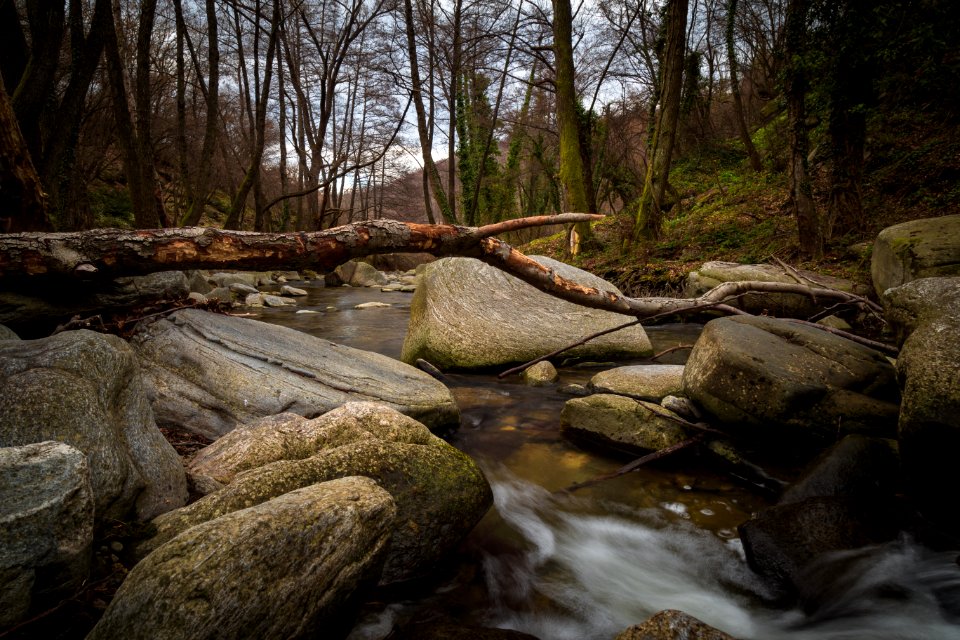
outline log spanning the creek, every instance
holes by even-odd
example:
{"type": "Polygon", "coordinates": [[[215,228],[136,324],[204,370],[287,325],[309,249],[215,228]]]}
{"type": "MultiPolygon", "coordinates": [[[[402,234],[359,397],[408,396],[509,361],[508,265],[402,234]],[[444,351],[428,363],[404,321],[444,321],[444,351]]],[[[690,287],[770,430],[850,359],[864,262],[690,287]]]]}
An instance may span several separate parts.
{"type": "Polygon", "coordinates": [[[359,222],[317,232],[264,233],[225,230],[201,227],[131,230],[103,229],[66,233],[21,233],[0,235],[0,286],[9,284],[11,280],[26,279],[36,282],[46,279],[98,280],[169,270],[202,269],[239,269],[243,270],[298,269],[330,270],[348,260],[374,254],[401,252],[426,252],[438,256],[479,256],[483,253],[482,240],[497,234],[529,227],[599,220],[601,215],[569,213],[510,220],[481,227],[418,224],[389,220],[359,222]]]}
{"type": "Polygon", "coordinates": [[[257,233],[198,227],[145,230],[100,229],[68,233],[21,233],[0,235],[0,287],[8,290],[41,283],[89,285],[114,278],[168,270],[201,269],[235,269],[248,270],[299,269],[330,270],[348,260],[375,254],[402,252],[426,252],[438,257],[453,256],[473,257],[504,271],[541,290],[574,303],[641,318],[698,312],[707,309],[724,314],[742,314],[740,310],[727,303],[746,293],[800,293],[819,301],[871,305],[864,298],[842,291],[800,283],[754,282],[727,282],[696,298],[686,299],[659,297],[633,298],[569,281],[493,236],[518,229],[599,220],[601,214],[569,213],[515,219],[480,227],[420,224],[389,220],[359,222],[317,232],[257,233]]]}

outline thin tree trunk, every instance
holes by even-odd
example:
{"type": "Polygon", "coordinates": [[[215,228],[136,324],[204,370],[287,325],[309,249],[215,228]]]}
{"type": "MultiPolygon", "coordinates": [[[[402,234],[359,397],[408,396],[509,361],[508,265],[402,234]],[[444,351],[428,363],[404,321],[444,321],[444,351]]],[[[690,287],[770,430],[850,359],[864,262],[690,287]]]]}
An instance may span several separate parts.
{"type": "MultiPolygon", "coordinates": [[[[206,8],[208,43],[208,80],[205,93],[206,119],[202,148],[193,176],[183,176],[187,194],[184,215],[181,220],[181,225],[190,226],[198,224],[203,214],[210,188],[209,182],[212,171],[212,162],[218,141],[219,125],[219,106],[220,58],[218,37],[218,25],[215,0],[206,0],[206,8]]],[[[203,80],[198,77],[198,81],[203,88],[203,80]]],[[[175,0],[178,6],[180,0],[175,0]]]]}
{"type": "MultiPolygon", "coordinates": [[[[415,28],[413,13],[412,0],[404,0],[407,42],[413,98],[417,119],[417,126],[423,161],[423,168],[430,191],[440,210],[441,223],[452,220],[452,213],[447,196],[443,188],[440,175],[436,165],[433,160],[425,106],[423,96],[423,85],[420,77],[415,36],[415,28]]],[[[428,219],[431,224],[435,222],[430,199],[425,192],[425,206],[428,219]]]]}
{"type": "MultiPolygon", "coordinates": [[[[230,214],[224,226],[228,229],[236,229],[240,227],[242,214],[249,193],[259,179],[265,142],[265,134],[267,103],[272,82],[274,56],[276,52],[278,28],[281,16],[279,0],[274,0],[264,71],[264,76],[258,92],[255,96],[254,113],[254,126],[251,132],[253,140],[250,160],[243,179],[232,200],[230,214]]],[[[259,22],[254,37],[259,40],[259,22]]],[[[262,212],[258,212],[260,223],[263,224],[262,212]]]]}
{"type": "Polygon", "coordinates": [[[738,74],[738,64],[735,45],[735,28],[738,0],[729,0],[727,9],[726,38],[726,43],[731,85],[731,91],[734,103],[735,118],[740,138],[748,155],[752,169],[757,172],[762,171],[762,162],[750,135],[746,122],[738,74]]]}
{"type": "Polygon", "coordinates": [[[786,33],[784,54],[786,59],[784,94],[786,98],[790,141],[790,176],[792,205],[797,224],[800,249],[803,254],[810,257],[821,256],[823,249],[822,230],[818,214],[812,195],[812,185],[808,168],[809,141],[806,119],[806,93],[808,89],[808,80],[802,57],[806,51],[807,39],[807,21],[810,0],[791,0],[788,6],[785,29],[786,33]]]}

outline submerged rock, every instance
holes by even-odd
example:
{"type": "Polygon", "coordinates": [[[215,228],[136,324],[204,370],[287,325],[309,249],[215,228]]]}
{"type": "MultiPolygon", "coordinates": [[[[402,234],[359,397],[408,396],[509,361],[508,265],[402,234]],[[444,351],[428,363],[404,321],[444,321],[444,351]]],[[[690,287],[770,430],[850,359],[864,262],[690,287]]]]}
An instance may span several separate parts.
{"type": "Polygon", "coordinates": [[[98,520],[106,518],[126,519],[133,513],[138,518],[147,519],[184,504],[187,498],[186,478],[179,457],[157,428],[133,350],[121,338],[85,330],[64,332],[39,340],[0,342],[0,446],[18,446],[46,440],[56,440],[70,444],[87,455],[98,520]]]}
{"type": "MultiPolygon", "coordinates": [[[[588,335],[626,323],[631,317],[580,306],[549,295],[500,270],[471,258],[447,258],[425,265],[411,304],[411,316],[401,358],[408,363],[422,357],[442,368],[477,368],[528,361],[580,340],[588,335]]],[[[650,355],[653,349],[642,327],[638,325],[598,338],[571,350],[568,355],[595,358],[630,358],[650,355]]],[[[586,272],[548,258],[534,256],[535,260],[562,276],[586,286],[617,292],[613,285],[586,272]]]]}
{"type": "Polygon", "coordinates": [[[388,584],[425,574],[463,538],[490,507],[493,495],[481,470],[468,456],[430,433],[426,428],[391,409],[366,403],[350,403],[315,421],[285,423],[279,419],[232,434],[223,445],[213,444],[210,453],[199,453],[191,469],[229,483],[225,487],[188,506],[154,520],[158,534],[140,550],[150,550],[195,525],[248,506],[258,504],[294,489],[337,478],[358,475],[374,479],[394,497],[398,510],[397,524],[389,546],[381,581],[388,584]],[[291,459],[276,459],[281,454],[291,459]]]}
{"type": "Polygon", "coordinates": [[[325,637],[344,625],[344,616],[359,588],[375,581],[392,531],[396,510],[390,495],[367,478],[347,477],[296,489],[268,501],[196,525],[157,549],[133,568],[88,639],[103,640],[118,638],[144,639],[283,638],[325,637]]]}
{"type": "Polygon", "coordinates": [[[893,367],[883,354],[850,340],[799,324],[767,317],[738,316],[713,320],[706,325],[687,362],[683,378],[686,395],[732,430],[746,430],[778,446],[783,446],[783,436],[823,442],[833,441],[850,432],[889,437],[895,433],[899,394],[893,367]]]}
{"type": "Polygon", "coordinates": [[[158,422],[216,439],[238,425],[286,411],[312,418],[349,401],[374,400],[400,410],[434,429],[459,424],[459,412],[449,389],[426,374],[386,356],[343,346],[290,329],[243,318],[186,309],[139,329],[132,342],[142,362],[145,377],[154,395],[153,404],[158,422]]]}
{"type": "Polygon", "coordinates": [[[82,452],[64,443],[48,441],[18,447],[0,448],[0,629],[4,629],[24,619],[30,612],[52,607],[63,598],[73,596],[89,576],[94,523],[94,503],[87,460],[82,452]]]}
{"type": "Polygon", "coordinates": [[[785,598],[797,595],[804,573],[827,553],[849,550],[893,539],[899,527],[887,515],[879,513],[854,499],[832,496],[828,497],[814,497],[769,508],[740,525],[738,529],[748,563],[757,573],[766,578],[785,598]]]}

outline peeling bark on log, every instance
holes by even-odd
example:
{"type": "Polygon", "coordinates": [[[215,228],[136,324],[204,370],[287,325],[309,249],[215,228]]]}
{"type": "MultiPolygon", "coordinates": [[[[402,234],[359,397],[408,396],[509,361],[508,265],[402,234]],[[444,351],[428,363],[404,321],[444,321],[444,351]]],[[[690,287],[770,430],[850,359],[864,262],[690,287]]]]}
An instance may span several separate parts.
{"type": "Polygon", "coordinates": [[[244,269],[251,270],[311,268],[320,271],[329,270],[350,259],[378,253],[403,252],[428,252],[438,256],[449,255],[478,256],[482,250],[479,241],[489,236],[520,228],[598,219],[603,216],[587,214],[562,214],[514,220],[478,228],[443,225],[428,225],[386,220],[357,223],[318,232],[304,233],[254,233],[198,227],[142,230],[101,229],[72,233],[27,233],[0,235],[0,282],[7,286],[12,280],[25,279],[38,282],[44,279],[68,278],[83,280],[97,280],[167,270],[202,269],[244,269]]]}
{"type": "MultiPolygon", "coordinates": [[[[580,285],[562,277],[492,235],[535,226],[593,221],[603,217],[595,214],[570,213],[510,220],[477,228],[448,225],[430,225],[384,220],[356,223],[319,232],[277,233],[256,233],[197,227],[134,231],[103,229],[71,233],[25,233],[0,235],[0,287],[9,290],[26,285],[86,283],[165,270],[204,269],[236,269],[257,270],[309,268],[325,272],[348,260],[374,254],[401,252],[425,252],[437,256],[471,256],[502,270],[550,294],[581,305],[646,319],[657,316],[698,312],[707,307],[718,313],[742,315],[742,311],[725,303],[748,292],[791,293],[807,295],[821,302],[865,303],[861,297],[833,289],[790,283],[747,281],[723,283],[698,298],[633,298],[580,285]]],[[[844,332],[843,336],[862,342],[860,338],[844,332]]]]}

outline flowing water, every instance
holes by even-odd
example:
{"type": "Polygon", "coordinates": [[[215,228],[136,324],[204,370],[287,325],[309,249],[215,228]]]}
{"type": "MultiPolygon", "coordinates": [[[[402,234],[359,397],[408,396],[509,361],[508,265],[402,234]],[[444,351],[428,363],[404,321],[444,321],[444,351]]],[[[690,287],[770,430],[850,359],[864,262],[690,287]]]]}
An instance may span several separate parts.
{"type": "MultiPolygon", "coordinates": [[[[462,411],[461,428],[449,436],[450,442],[479,461],[494,489],[495,505],[467,540],[461,554],[431,582],[370,605],[349,640],[385,639],[396,622],[443,617],[468,625],[517,629],[547,640],[610,640],[620,631],[663,609],[680,609],[741,639],[960,639],[960,619],[945,612],[960,614],[960,573],[955,553],[933,553],[907,541],[840,554],[817,567],[821,597],[813,612],[784,611],[763,605],[771,596],[746,565],[735,527],[766,502],[688,456],[569,493],[561,490],[574,483],[614,471],[625,462],[579,448],[559,436],[559,413],[567,398],[554,387],[530,388],[515,380],[498,381],[494,374],[449,374],[448,382],[462,411]]],[[[297,308],[264,309],[255,316],[333,341],[399,358],[412,295],[353,288],[308,288],[310,294],[297,308]],[[357,310],[354,305],[371,301],[390,302],[392,307],[357,310]]],[[[649,334],[657,349],[694,342],[699,329],[691,324],[652,328],[649,334]]],[[[560,384],[585,383],[595,371],[562,367],[560,384]]],[[[670,357],[682,362],[682,352],[670,357]]]]}

